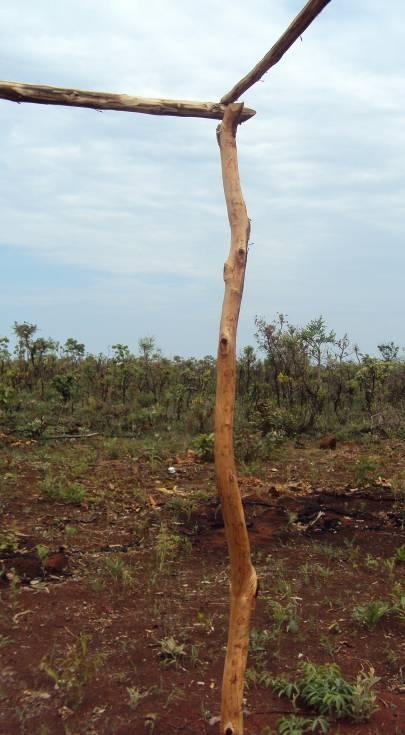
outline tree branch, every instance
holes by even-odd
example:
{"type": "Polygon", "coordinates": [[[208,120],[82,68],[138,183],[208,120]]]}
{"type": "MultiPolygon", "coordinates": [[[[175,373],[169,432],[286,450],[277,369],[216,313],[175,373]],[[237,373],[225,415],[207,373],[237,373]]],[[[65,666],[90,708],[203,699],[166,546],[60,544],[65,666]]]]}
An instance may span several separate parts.
{"type": "Polygon", "coordinates": [[[235,101],[252,86],[273,66],[281,59],[284,54],[331,0],[309,0],[309,1],[274,45],[255,67],[244,77],[227,93],[221,99],[221,103],[228,104],[235,101]]]}
{"type": "Polygon", "coordinates": [[[244,676],[248,650],[250,621],[257,590],[257,577],[251,561],[249,541],[235,466],[233,443],[233,428],[236,380],[236,334],[244,283],[250,227],[239,178],[236,143],[236,131],[243,108],[243,104],[230,104],[217,133],[221,157],[223,184],[231,232],[231,243],[229,255],[224,267],[225,292],[221,317],[217,364],[217,385],[215,415],[215,465],[218,490],[221,502],[231,566],[230,605],[230,616],[227,648],[222,687],[221,723],[220,730],[221,735],[243,735],[243,718],[242,707],[244,676]]]}
{"type": "MultiPolygon", "coordinates": [[[[45,85],[37,85],[8,81],[0,81],[0,98],[19,103],[31,103],[89,108],[99,110],[112,110],[146,114],[171,116],[222,119],[226,108],[222,103],[147,98],[137,97],[121,94],[61,88],[45,85]]],[[[254,116],[256,111],[245,107],[240,121],[245,121],[254,116]]]]}

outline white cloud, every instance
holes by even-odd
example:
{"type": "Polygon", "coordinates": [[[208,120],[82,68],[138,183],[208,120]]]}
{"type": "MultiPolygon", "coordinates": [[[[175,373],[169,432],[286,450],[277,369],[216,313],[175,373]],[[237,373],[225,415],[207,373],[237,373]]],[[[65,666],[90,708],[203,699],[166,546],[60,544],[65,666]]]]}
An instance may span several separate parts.
{"type": "MultiPolygon", "coordinates": [[[[242,336],[250,339],[252,314],[295,310],[303,320],[323,311],[339,331],[350,330],[351,324],[370,338],[365,313],[353,314],[353,306],[360,297],[362,308],[381,292],[382,267],[387,284],[405,265],[399,244],[404,235],[405,115],[402,102],[405,74],[402,46],[405,23],[399,0],[386,5],[372,0],[330,2],[328,7],[277,66],[246,95],[246,102],[259,113],[239,131],[240,170],[253,226],[245,305],[242,317],[242,336]],[[365,259],[363,271],[347,267],[348,260],[365,259]],[[382,244],[390,254],[383,263],[375,260],[382,244]],[[345,278],[345,308],[340,304],[341,278],[345,278]]],[[[142,319],[160,313],[181,314],[186,292],[191,315],[201,313],[200,298],[221,301],[221,273],[229,239],[215,135],[215,121],[198,121],[14,104],[0,101],[2,140],[0,148],[0,243],[15,248],[16,258],[26,251],[47,262],[83,268],[105,280],[104,288],[119,301],[134,288],[144,297],[142,319]],[[178,274],[186,279],[179,290],[161,285],[178,274]],[[159,287],[139,285],[144,277],[160,278],[159,287]]],[[[224,4],[211,1],[191,7],[187,1],[129,0],[52,3],[48,0],[4,0],[0,7],[0,55],[5,79],[159,96],[217,99],[262,56],[300,8],[296,0],[224,4]]],[[[95,290],[76,290],[71,298],[98,298],[95,290]]],[[[182,333],[173,351],[182,351],[182,333]]]]}

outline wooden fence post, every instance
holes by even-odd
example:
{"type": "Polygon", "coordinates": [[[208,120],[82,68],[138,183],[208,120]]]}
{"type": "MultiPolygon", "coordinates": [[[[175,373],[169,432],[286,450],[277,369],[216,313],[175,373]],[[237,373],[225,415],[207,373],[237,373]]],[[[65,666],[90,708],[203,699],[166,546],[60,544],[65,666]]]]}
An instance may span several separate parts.
{"type": "Polygon", "coordinates": [[[217,128],[217,136],[220,149],[224,191],[231,232],[231,243],[229,255],[224,266],[225,292],[221,317],[217,364],[217,384],[215,418],[215,461],[217,485],[222,507],[231,566],[230,601],[230,616],[227,647],[222,688],[220,735],[243,735],[243,688],[249,641],[250,620],[257,591],[257,577],[251,561],[249,541],[235,467],[233,440],[233,428],[236,382],[236,334],[244,283],[250,226],[240,184],[237,159],[236,132],[243,108],[242,102],[227,106],[221,125],[217,128]]]}

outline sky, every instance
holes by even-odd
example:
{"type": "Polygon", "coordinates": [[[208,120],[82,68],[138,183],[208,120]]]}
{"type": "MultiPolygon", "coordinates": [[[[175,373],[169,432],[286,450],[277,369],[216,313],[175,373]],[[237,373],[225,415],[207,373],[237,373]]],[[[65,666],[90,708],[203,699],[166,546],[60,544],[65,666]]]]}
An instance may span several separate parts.
{"type": "MultiPolygon", "coordinates": [[[[215,353],[223,291],[222,268],[230,246],[214,121],[0,102],[0,335],[10,336],[14,321],[38,324],[38,335],[63,341],[74,336],[92,352],[107,352],[113,343],[125,343],[136,353],[139,338],[151,335],[166,355],[202,356],[215,353]]],[[[405,16],[402,0],[333,0],[274,68],[241,99],[258,113],[238,130],[239,165],[243,190],[252,224],[251,242],[237,345],[255,344],[255,315],[271,321],[279,311],[299,326],[321,315],[340,338],[345,333],[365,352],[375,353],[377,344],[391,340],[404,347],[405,197],[405,16]]],[[[216,101],[263,56],[303,6],[304,0],[260,0],[193,3],[183,0],[2,0],[0,7],[0,76],[7,80],[147,96],[216,101]]]]}

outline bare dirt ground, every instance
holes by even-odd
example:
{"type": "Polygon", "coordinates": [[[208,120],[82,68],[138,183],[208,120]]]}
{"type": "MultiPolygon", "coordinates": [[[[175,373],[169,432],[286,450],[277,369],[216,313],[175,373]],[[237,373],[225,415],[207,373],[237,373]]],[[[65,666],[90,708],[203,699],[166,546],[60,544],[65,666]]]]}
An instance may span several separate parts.
{"type": "MultiPolygon", "coordinates": [[[[199,735],[216,733],[227,626],[228,567],[225,539],[212,466],[197,462],[193,453],[163,457],[144,456],[137,442],[106,443],[97,438],[85,442],[15,443],[3,436],[0,446],[0,570],[0,733],[7,735],[128,735],[181,733],[199,735]],[[57,479],[66,483],[59,494],[51,490],[57,479]]],[[[386,441],[375,444],[338,443],[336,450],[322,450],[312,443],[279,447],[268,465],[241,467],[241,489],[261,588],[254,617],[247,676],[244,731],[249,735],[276,732],[277,723],[294,710],[290,701],[276,696],[269,685],[270,676],[295,675],[299,661],[336,662],[351,680],[361,671],[375,670],[378,709],[369,722],[358,724],[344,720],[331,724],[329,732],[356,735],[405,734],[403,615],[388,613],[377,622],[353,618],[353,611],[372,602],[398,599],[404,567],[400,550],[404,542],[405,442],[386,441]]]]}

